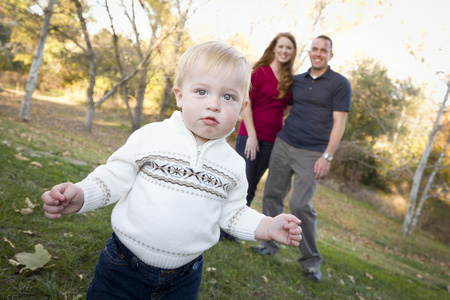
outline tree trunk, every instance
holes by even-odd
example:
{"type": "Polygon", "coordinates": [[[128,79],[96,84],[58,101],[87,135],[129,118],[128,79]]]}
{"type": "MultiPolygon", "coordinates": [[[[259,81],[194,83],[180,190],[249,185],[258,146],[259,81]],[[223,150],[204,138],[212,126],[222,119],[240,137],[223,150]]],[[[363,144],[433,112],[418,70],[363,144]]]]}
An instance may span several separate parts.
{"type": "Polygon", "coordinates": [[[446,144],[438,159],[438,161],[434,164],[432,172],[429,177],[427,183],[421,196],[410,225],[408,229],[407,235],[411,234],[416,225],[417,225],[419,217],[420,217],[423,206],[425,202],[428,197],[428,193],[431,187],[434,178],[440,166],[450,143],[450,133],[449,135],[446,144]]]}
{"type": "Polygon", "coordinates": [[[95,111],[95,107],[93,105],[88,107],[86,111],[84,126],[85,130],[90,132],[92,128],[93,119],[95,111]]]}
{"type": "Polygon", "coordinates": [[[190,1],[185,11],[181,12],[180,4],[178,1],[177,4],[178,14],[180,18],[178,25],[179,27],[173,51],[169,62],[168,67],[162,69],[168,70],[164,73],[166,78],[163,98],[161,102],[160,111],[158,118],[158,121],[162,121],[165,117],[166,112],[170,105],[171,99],[173,99],[173,95],[172,91],[175,72],[175,67],[177,64],[179,54],[179,50],[181,45],[183,32],[185,27],[185,24],[188,18],[188,14],[190,9],[191,9],[192,1],[190,1]]]}
{"type": "Polygon", "coordinates": [[[166,79],[165,84],[164,93],[160,108],[160,112],[158,117],[158,121],[160,121],[164,120],[166,116],[165,117],[166,112],[170,106],[171,98],[172,100],[173,77],[173,72],[172,75],[166,74],[166,79]]]}
{"type": "Polygon", "coordinates": [[[147,82],[147,71],[145,68],[142,72],[138,89],[138,92],[136,100],[136,105],[135,110],[134,117],[132,120],[132,130],[134,131],[140,128],[141,126],[142,119],[143,105],[145,93],[147,82]]]}
{"type": "Polygon", "coordinates": [[[31,120],[31,111],[32,95],[35,89],[36,82],[38,75],[39,70],[42,60],[44,48],[46,41],[50,24],[50,20],[52,16],[53,12],[53,7],[57,0],[49,0],[47,8],[45,9],[43,23],[39,36],[38,43],[34,57],[31,66],[28,78],[24,96],[22,102],[20,111],[19,116],[22,120],[27,122],[31,120]]]}
{"type": "MultiPolygon", "coordinates": [[[[447,91],[445,95],[444,99],[438,112],[435,120],[433,128],[430,134],[424,151],[417,167],[414,175],[409,199],[406,213],[402,229],[403,235],[408,235],[412,232],[413,226],[413,218],[416,213],[417,209],[417,199],[420,185],[423,175],[424,170],[426,166],[431,150],[432,145],[435,137],[440,127],[440,119],[443,114],[450,91],[450,80],[447,84],[447,91]]],[[[426,195],[422,195],[422,197],[426,197],[426,195]]]]}

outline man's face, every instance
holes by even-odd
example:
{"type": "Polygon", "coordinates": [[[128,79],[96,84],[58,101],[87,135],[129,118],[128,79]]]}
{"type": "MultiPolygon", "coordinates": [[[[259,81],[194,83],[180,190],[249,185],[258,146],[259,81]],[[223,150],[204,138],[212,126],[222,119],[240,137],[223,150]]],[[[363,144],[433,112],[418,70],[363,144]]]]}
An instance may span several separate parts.
{"type": "Polygon", "coordinates": [[[331,46],[329,41],[325,39],[319,38],[315,38],[312,43],[311,49],[308,53],[310,58],[311,64],[311,68],[316,72],[321,72],[327,70],[329,60],[334,56],[331,50],[331,46]]]}

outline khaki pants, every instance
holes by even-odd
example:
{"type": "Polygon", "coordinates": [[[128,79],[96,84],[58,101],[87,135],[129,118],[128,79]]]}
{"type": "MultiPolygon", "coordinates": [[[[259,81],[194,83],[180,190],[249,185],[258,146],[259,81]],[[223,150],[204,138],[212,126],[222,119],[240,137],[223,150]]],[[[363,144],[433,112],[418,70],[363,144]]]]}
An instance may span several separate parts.
{"type": "MultiPolygon", "coordinates": [[[[314,172],[314,165],[316,161],[323,153],[296,148],[277,138],[274,145],[269,164],[269,171],[265,186],[263,200],[263,214],[273,217],[284,212],[284,200],[291,188],[292,177],[294,174],[293,189],[293,193],[289,204],[291,213],[298,217],[302,222],[300,225],[302,229],[302,240],[299,247],[301,253],[301,257],[298,261],[304,270],[320,269],[322,260],[316,245],[316,231],[317,215],[312,205],[311,201],[314,195],[316,189],[317,183],[314,172]]],[[[273,256],[278,252],[279,248],[276,242],[270,241],[261,241],[260,246],[266,247],[273,256]]]]}

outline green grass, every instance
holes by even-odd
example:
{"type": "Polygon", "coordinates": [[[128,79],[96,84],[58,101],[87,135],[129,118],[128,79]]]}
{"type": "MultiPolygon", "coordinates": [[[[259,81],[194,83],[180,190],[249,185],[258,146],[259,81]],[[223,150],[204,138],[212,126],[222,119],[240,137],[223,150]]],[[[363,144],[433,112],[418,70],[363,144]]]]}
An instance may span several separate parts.
{"type": "MultiPolygon", "coordinates": [[[[300,252],[294,248],[282,247],[276,257],[256,255],[250,248],[258,243],[241,241],[240,246],[227,241],[221,242],[204,253],[205,259],[201,289],[199,299],[450,299],[448,290],[450,283],[450,252],[449,247],[418,230],[410,237],[402,237],[401,232],[402,220],[382,215],[372,206],[319,186],[314,199],[314,206],[319,215],[318,232],[318,245],[323,257],[323,281],[319,283],[311,282],[304,277],[297,261],[300,252]]],[[[18,122],[14,117],[0,111],[0,227],[3,241],[0,245],[1,260],[0,267],[0,299],[83,299],[93,274],[98,255],[111,234],[110,217],[112,206],[86,214],[66,216],[56,221],[49,221],[44,217],[40,195],[55,184],[67,180],[74,182],[81,180],[98,164],[105,161],[114,149],[101,144],[89,134],[67,128],[53,128],[37,122],[26,123],[18,122]],[[34,252],[34,245],[41,243],[52,256],[51,260],[42,270],[19,274],[7,261],[20,252],[34,252]],[[14,210],[22,207],[27,196],[33,203],[39,204],[31,215],[21,215],[14,210]],[[17,154],[31,159],[27,161],[16,159],[17,154]],[[32,161],[40,163],[42,167],[35,166],[32,161]]],[[[124,142],[123,124],[127,122],[125,116],[121,122],[110,123],[109,119],[97,119],[98,123],[115,124],[124,142]]],[[[254,205],[257,210],[261,209],[261,184],[254,205]]],[[[95,125],[94,130],[104,130],[101,125],[95,125]]]]}

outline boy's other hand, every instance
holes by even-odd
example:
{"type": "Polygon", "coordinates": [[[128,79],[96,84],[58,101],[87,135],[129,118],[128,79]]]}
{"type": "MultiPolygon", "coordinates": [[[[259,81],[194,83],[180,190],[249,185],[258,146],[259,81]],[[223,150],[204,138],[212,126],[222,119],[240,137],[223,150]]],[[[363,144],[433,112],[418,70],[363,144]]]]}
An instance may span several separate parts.
{"type": "Polygon", "coordinates": [[[260,223],[256,230],[255,234],[255,238],[259,240],[270,240],[290,246],[297,247],[302,238],[301,234],[303,230],[298,226],[301,222],[298,218],[293,215],[289,214],[281,214],[273,218],[269,217],[265,217],[260,223]]]}
{"type": "Polygon", "coordinates": [[[63,183],[53,187],[51,191],[47,191],[42,194],[41,198],[44,203],[43,208],[45,212],[45,217],[51,220],[55,219],[59,219],[61,216],[78,212],[84,204],[84,197],[82,189],[76,185],[71,183],[63,183]]]}

